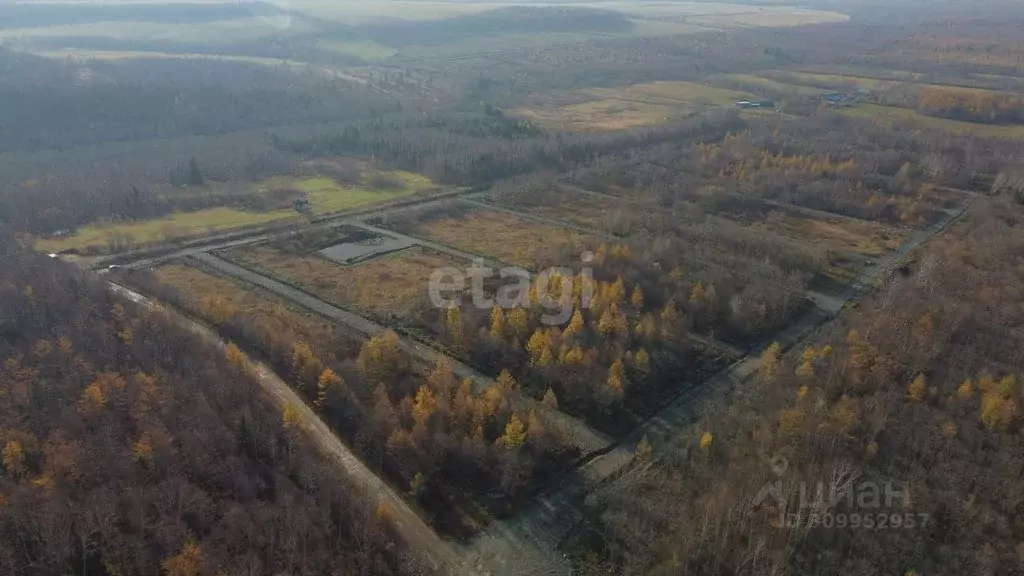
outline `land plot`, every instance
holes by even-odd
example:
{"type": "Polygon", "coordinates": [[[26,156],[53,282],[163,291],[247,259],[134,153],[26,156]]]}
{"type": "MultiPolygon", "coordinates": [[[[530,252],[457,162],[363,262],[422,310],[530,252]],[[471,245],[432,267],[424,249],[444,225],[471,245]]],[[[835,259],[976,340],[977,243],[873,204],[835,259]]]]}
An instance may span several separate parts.
{"type": "Polygon", "coordinates": [[[562,260],[569,258],[577,258],[582,251],[599,243],[596,238],[580,233],[501,212],[451,203],[440,209],[423,214],[421,218],[412,217],[395,222],[396,229],[474,254],[492,257],[500,261],[534,270],[551,265],[568,264],[562,260]]]}
{"type": "Polygon", "coordinates": [[[863,269],[864,265],[893,251],[903,243],[908,235],[906,231],[873,222],[838,217],[832,218],[811,215],[797,210],[765,204],[741,213],[726,213],[718,215],[751,227],[798,240],[818,248],[826,248],[828,260],[822,273],[834,282],[845,283],[852,279],[863,269]]]}
{"type": "Polygon", "coordinates": [[[283,341],[296,341],[324,343],[331,342],[338,334],[337,328],[331,323],[311,313],[296,310],[271,297],[266,296],[232,279],[204,271],[196,267],[179,263],[173,263],[156,268],[152,272],[159,282],[176,290],[182,297],[182,303],[188,311],[214,324],[221,324],[235,314],[243,315],[254,324],[257,332],[266,335],[275,335],[283,341]]]}
{"type": "Polygon", "coordinates": [[[563,186],[558,186],[548,191],[541,197],[531,197],[492,193],[486,197],[486,201],[541,217],[565,222],[578,226],[620,235],[625,232],[620,225],[626,212],[641,210],[627,202],[563,186]]]}
{"type": "Polygon", "coordinates": [[[236,249],[228,253],[227,257],[241,265],[268,274],[285,282],[302,287],[331,303],[385,317],[406,317],[413,313],[419,304],[427,299],[431,275],[440,268],[465,268],[467,263],[417,247],[374,259],[354,266],[344,266],[318,256],[294,254],[268,246],[255,246],[236,249]]]}
{"type": "Polygon", "coordinates": [[[41,249],[51,252],[70,250],[111,251],[160,242],[166,242],[275,222],[285,222],[298,218],[296,201],[301,202],[303,212],[316,216],[373,206],[428,192],[437,188],[428,178],[409,172],[372,167],[366,162],[353,159],[326,159],[304,165],[303,170],[309,174],[301,176],[279,176],[251,183],[214,183],[184,190],[172,189],[167,192],[171,199],[184,205],[191,201],[205,205],[222,203],[227,205],[200,210],[175,212],[160,218],[126,222],[97,222],[81,228],[64,237],[39,239],[37,243],[41,249]]]}
{"type": "Polygon", "coordinates": [[[657,124],[676,118],[690,116],[699,105],[728,106],[740,100],[757,99],[752,93],[689,82],[659,81],[613,88],[589,88],[563,94],[551,95],[533,105],[522,107],[513,111],[523,117],[543,124],[566,130],[591,131],[617,130],[657,124]]]}

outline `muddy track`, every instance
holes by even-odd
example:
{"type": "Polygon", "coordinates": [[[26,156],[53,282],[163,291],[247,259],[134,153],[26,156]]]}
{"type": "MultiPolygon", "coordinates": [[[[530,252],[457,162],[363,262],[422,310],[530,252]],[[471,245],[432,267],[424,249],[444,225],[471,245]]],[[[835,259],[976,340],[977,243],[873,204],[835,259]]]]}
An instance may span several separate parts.
{"type": "MultiPolygon", "coordinates": [[[[453,545],[441,539],[408,505],[404,499],[360,461],[301,398],[276,374],[267,366],[245,355],[244,359],[245,367],[253,376],[269,399],[282,411],[288,405],[296,410],[301,428],[322,454],[330,458],[354,484],[387,508],[391,523],[413,552],[419,555],[436,575],[461,574],[472,574],[453,545]]],[[[221,351],[226,350],[226,342],[210,329],[171,308],[163,307],[171,320],[221,351]]],[[[109,287],[117,294],[142,305],[153,304],[147,297],[111,282],[109,287]]]]}

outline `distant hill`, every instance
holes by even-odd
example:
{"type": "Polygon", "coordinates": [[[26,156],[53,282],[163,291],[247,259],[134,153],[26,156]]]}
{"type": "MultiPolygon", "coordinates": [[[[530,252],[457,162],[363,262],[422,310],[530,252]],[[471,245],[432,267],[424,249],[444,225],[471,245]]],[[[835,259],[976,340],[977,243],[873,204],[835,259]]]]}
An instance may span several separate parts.
{"type": "Polygon", "coordinates": [[[517,6],[500,8],[480,13],[442,20],[421,22],[401,21],[369,24],[358,27],[358,31],[363,35],[379,43],[392,46],[437,45],[471,37],[482,37],[506,34],[574,32],[581,33],[621,33],[629,30],[633,25],[623,14],[615,11],[575,7],[531,6],[517,6]]]}

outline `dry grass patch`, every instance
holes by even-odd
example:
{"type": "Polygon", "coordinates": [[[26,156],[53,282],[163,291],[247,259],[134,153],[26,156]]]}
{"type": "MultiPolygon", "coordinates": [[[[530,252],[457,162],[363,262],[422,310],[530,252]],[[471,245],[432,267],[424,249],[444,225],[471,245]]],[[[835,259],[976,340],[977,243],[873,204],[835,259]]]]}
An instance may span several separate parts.
{"type": "Polygon", "coordinates": [[[681,81],[658,81],[612,88],[589,88],[547,97],[547,101],[513,111],[520,116],[547,126],[569,131],[601,131],[618,130],[653,125],[691,115],[698,105],[730,106],[739,100],[754,99],[754,95],[747,92],[713,87],[708,85],[681,81]]]}
{"type": "Polygon", "coordinates": [[[322,298],[338,305],[351,307],[382,315],[394,314],[400,316],[408,315],[427,295],[430,276],[435,270],[445,267],[465,268],[465,263],[416,247],[353,266],[344,266],[316,256],[301,256],[266,246],[257,246],[233,250],[230,255],[231,259],[243,265],[266,272],[287,282],[304,286],[322,298]]]}
{"type": "Polygon", "coordinates": [[[418,223],[413,230],[416,234],[437,242],[469,252],[487,256],[528,269],[537,269],[549,265],[553,249],[571,244],[586,245],[596,245],[595,238],[554,226],[540,223],[500,212],[484,209],[472,209],[457,215],[449,215],[433,220],[418,223]]]}
{"type": "Polygon", "coordinates": [[[566,222],[578,226],[609,232],[613,231],[624,212],[639,210],[627,202],[568,186],[559,186],[556,190],[552,190],[539,198],[506,198],[499,195],[491,195],[489,201],[544,218],[566,222]]]}
{"type": "Polygon", "coordinates": [[[243,315],[255,323],[258,333],[278,335],[284,341],[329,342],[336,329],[333,324],[311,313],[296,311],[277,300],[262,294],[230,278],[205,272],[195,267],[181,264],[168,264],[155,269],[153,273],[161,283],[174,288],[184,297],[188,311],[214,324],[220,324],[235,314],[243,315]]]}

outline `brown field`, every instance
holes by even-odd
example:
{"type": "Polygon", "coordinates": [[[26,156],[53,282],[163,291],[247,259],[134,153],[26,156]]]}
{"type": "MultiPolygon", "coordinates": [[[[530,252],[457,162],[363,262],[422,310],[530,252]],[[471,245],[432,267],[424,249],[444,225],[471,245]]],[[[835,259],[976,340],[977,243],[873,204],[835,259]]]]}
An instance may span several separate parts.
{"type": "Polygon", "coordinates": [[[545,125],[571,131],[599,131],[618,130],[658,124],[692,114],[698,105],[728,106],[739,100],[756,98],[750,93],[683,81],[657,81],[647,83],[611,88],[588,88],[566,93],[550,95],[536,105],[520,108],[513,111],[524,118],[545,125]]]}
{"type": "Polygon", "coordinates": [[[434,241],[472,253],[487,256],[528,269],[537,269],[550,264],[553,249],[570,244],[592,245],[597,243],[595,239],[573,231],[516,217],[509,214],[483,209],[472,209],[458,215],[447,215],[438,219],[418,223],[414,229],[414,233],[434,241]]]}
{"type": "Polygon", "coordinates": [[[266,297],[231,279],[202,271],[192,266],[180,264],[168,264],[155,269],[154,274],[163,284],[173,287],[187,299],[189,311],[210,322],[217,324],[224,313],[231,311],[244,315],[257,324],[258,332],[279,335],[283,339],[294,341],[319,342],[330,342],[336,328],[329,322],[311,313],[296,311],[270,297],[266,297]]]}
{"type": "Polygon", "coordinates": [[[558,196],[542,203],[509,201],[505,202],[499,199],[492,199],[498,204],[505,205],[524,212],[542,217],[566,222],[578,226],[592,228],[596,230],[609,231],[613,229],[621,214],[630,208],[630,204],[608,198],[576,191],[563,187],[558,196]]]}
{"type": "Polygon", "coordinates": [[[848,282],[858,275],[865,263],[888,254],[900,246],[906,238],[906,233],[898,229],[867,221],[841,218],[820,218],[779,207],[763,215],[754,214],[741,216],[726,214],[722,216],[749,226],[763,229],[778,235],[791,238],[815,247],[826,249],[831,256],[830,261],[826,263],[822,272],[825,276],[840,284],[848,282]]]}
{"type": "Polygon", "coordinates": [[[380,315],[395,314],[401,316],[409,313],[413,307],[427,296],[428,284],[431,274],[439,268],[448,267],[465,268],[465,263],[418,248],[413,248],[352,266],[344,266],[316,256],[299,256],[267,246],[255,246],[232,251],[229,258],[243,265],[265,271],[285,281],[308,287],[312,292],[337,305],[351,307],[380,315]]]}
{"type": "Polygon", "coordinates": [[[772,211],[760,220],[738,219],[752,226],[764,228],[778,234],[820,245],[824,244],[828,249],[874,257],[879,257],[892,251],[902,243],[906,236],[903,232],[877,223],[840,218],[830,219],[823,219],[805,215],[798,212],[781,209],[772,211]]]}

